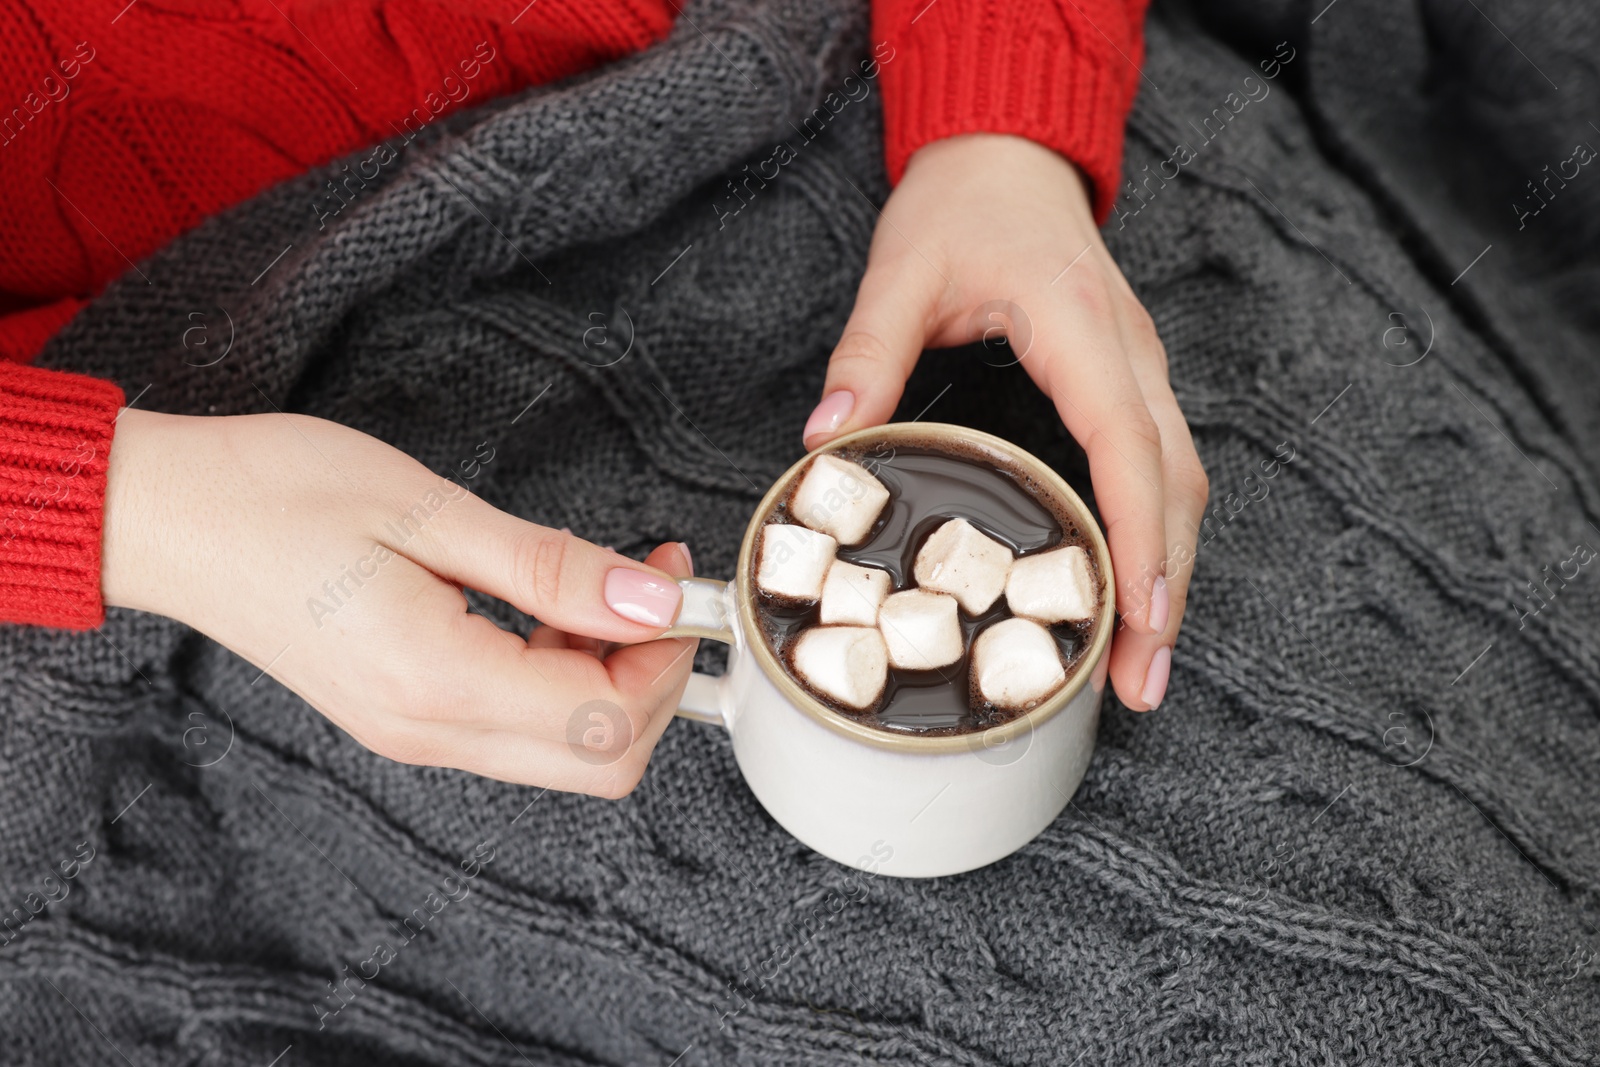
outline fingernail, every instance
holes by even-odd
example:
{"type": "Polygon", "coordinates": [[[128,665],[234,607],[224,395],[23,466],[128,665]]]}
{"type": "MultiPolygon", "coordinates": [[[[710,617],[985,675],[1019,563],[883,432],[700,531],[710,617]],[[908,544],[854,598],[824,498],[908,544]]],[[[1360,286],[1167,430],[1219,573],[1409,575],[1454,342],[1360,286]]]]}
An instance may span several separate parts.
{"type": "Polygon", "coordinates": [[[1167,623],[1170,609],[1170,599],[1164,576],[1158,574],[1153,584],[1147,619],[1148,624],[1154,633],[1162,633],[1167,623]]]}
{"type": "Polygon", "coordinates": [[[1149,666],[1145,683],[1141,695],[1141,699],[1151,711],[1158,707],[1164,697],[1169,679],[1171,664],[1171,646],[1162,645],[1154,655],[1149,666]]]}
{"type": "Polygon", "coordinates": [[[694,563],[692,554],[690,549],[686,542],[679,542],[678,544],[683,556],[687,570],[690,576],[694,576],[694,563]]]}
{"type": "Polygon", "coordinates": [[[834,432],[848,419],[855,405],[855,395],[849,390],[837,390],[827,395],[819,404],[808,419],[803,432],[803,440],[809,442],[814,435],[834,432]]]}
{"type": "Polygon", "coordinates": [[[681,591],[675,582],[641,571],[623,567],[609,570],[604,583],[604,597],[611,610],[627,620],[653,627],[668,627],[675,617],[681,600],[681,591]]]}

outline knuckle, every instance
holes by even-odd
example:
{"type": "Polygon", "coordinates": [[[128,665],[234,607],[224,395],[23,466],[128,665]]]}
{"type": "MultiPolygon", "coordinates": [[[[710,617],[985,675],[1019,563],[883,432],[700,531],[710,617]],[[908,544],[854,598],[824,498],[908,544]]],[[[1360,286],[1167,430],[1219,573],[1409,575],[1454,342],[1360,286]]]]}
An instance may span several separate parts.
{"type": "Polygon", "coordinates": [[[555,604],[560,597],[570,535],[556,531],[529,531],[520,537],[513,554],[513,563],[517,572],[517,585],[529,589],[535,605],[555,604]]]}
{"type": "Polygon", "coordinates": [[[1137,298],[1129,294],[1123,301],[1121,307],[1123,316],[1131,331],[1142,341],[1159,343],[1159,336],[1153,320],[1148,311],[1137,298]]]}
{"type": "Polygon", "coordinates": [[[453,484],[425,472],[422,477],[400,479],[375,491],[385,495],[382,504],[388,529],[398,531],[403,540],[394,542],[393,554],[415,558],[415,553],[425,553],[438,558],[445,567],[452,567],[459,559],[456,542],[445,532],[446,523],[439,521],[442,510],[450,505],[449,489],[453,484]]]}
{"type": "Polygon", "coordinates": [[[1191,568],[1187,567],[1178,570],[1176,574],[1169,576],[1168,585],[1170,600],[1171,619],[1176,623],[1180,623],[1186,606],[1191,568]]]}
{"type": "Polygon", "coordinates": [[[1210,495],[1210,479],[1195,447],[1192,435],[1180,415],[1175,430],[1172,425],[1164,438],[1167,449],[1166,463],[1168,483],[1184,502],[1192,505],[1198,510],[1202,510],[1210,495]]]}
{"type": "Polygon", "coordinates": [[[1066,294],[1067,302],[1093,321],[1111,321],[1115,312],[1114,297],[1107,287],[1104,280],[1098,273],[1086,271],[1081,273],[1072,271],[1071,281],[1066,294]]]}
{"type": "Polygon", "coordinates": [[[1137,346],[1154,357],[1163,375],[1168,372],[1168,360],[1166,351],[1154,321],[1144,306],[1135,298],[1130,298],[1124,307],[1124,315],[1137,346]]]}
{"type": "Polygon", "coordinates": [[[1179,462],[1176,468],[1174,478],[1176,488],[1187,496],[1191,504],[1198,510],[1202,510],[1210,497],[1210,482],[1208,474],[1197,458],[1190,456],[1179,462]]]}
{"type": "Polygon", "coordinates": [[[1115,449],[1133,448],[1148,457],[1161,455],[1162,439],[1159,427],[1146,405],[1140,400],[1121,400],[1112,407],[1109,420],[1096,429],[1090,443],[1099,444],[1101,440],[1115,449]]]}
{"type": "Polygon", "coordinates": [[[830,370],[850,372],[856,370],[871,371],[879,369],[891,361],[891,352],[887,345],[874,334],[861,330],[851,330],[842,337],[836,346],[830,360],[830,370]]]}
{"type": "Polygon", "coordinates": [[[1154,334],[1154,327],[1152,323],[1152,335],[1150,339],[1149,346],[1161,375],[1165,379],[1170,376],[1170,367],[1167,350],[1159,337],[1154,334]]]}

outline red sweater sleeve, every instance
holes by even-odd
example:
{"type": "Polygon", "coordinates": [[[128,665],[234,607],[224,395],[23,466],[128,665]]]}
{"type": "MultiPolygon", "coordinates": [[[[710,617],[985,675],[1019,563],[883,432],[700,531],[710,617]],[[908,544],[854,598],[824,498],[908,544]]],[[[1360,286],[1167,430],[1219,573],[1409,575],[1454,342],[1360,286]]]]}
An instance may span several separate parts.
{"type": "Polygon", "coordinates": [[[883,95],[886,161],[891,182],[899,182],[911,153],[928,142],[963,133],[986,132],[1016,134],[1052,148],[1083,170],[1092,185],[1096,217],[1103,223],[1110,213],[1119,188],[1124,124],[1138,87],[1143,56],[1143,23],[1146,0],[877,0],[873,10],[873,33],[883,95]]]}
{"type": "Polygon", "coordinates": [[[113,383],[77,375],[0,361],[0,620],[75,629],[98,627],[104,616],[100,587],[102,520],[109,455],[115,420],[123,401],[123,391],[113,383]]]}

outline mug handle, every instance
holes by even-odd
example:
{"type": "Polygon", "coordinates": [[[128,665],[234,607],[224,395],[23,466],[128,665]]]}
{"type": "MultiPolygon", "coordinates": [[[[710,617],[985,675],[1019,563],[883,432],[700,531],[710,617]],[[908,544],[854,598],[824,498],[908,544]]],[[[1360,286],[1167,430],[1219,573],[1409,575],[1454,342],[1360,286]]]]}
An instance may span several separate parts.
{"type": "MultiPolygon", "coordinates": [[[[716,640],[732,646],[737,642],[730,623],[726,598],[728,582],[713,579],[693,577],[676,579],[682,593],[681,607],[673,624],[661,637],[691,637],[716,640]]],[[[690,676],[676,714],[682,717],[725,727],[727,723],[723,709],[723,696],[727,677],[694,672],[690,676]]]]}

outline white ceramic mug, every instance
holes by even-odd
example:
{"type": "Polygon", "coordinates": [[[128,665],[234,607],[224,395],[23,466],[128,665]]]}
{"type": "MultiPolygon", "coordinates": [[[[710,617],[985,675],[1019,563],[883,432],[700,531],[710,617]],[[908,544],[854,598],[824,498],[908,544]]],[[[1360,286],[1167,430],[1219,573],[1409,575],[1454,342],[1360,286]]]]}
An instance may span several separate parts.
{"type": "Polygon", "coordinates": [[[735,580],[682,579],[684,600],[669,635],[715,639],[730,644],[727,672],[719,678],[695,672],[688,683],[678,715],[726,727],[741,772],[755,796],[776,821],[803,843],[842,864],[896,877],[931,877],[968,871],[1005,857],[1038,835],[1068,803],[1085,773],[1093,751],[1113,623],[1113,571],[1103,534],[1079,496],[1045,463],[997,437],[954,425],[917,423],[880,426],[841,437],[798,461],[773,485],[756,510],[743,539],[735,580]],[[1017,720],[984,730],[955,736],[922,736],[884,731],[838,714],[809,694],[786,671],[758,630],[751,577],[753,551],[765,518],[814,456],[843,447],[914,441],[920,444],[959,443],[963,452],[993,455],[1000,466],[1023,471],[1072,511],[1098,564],[1103,592],[1091,644],[1058,692],[1017,720]]]}

